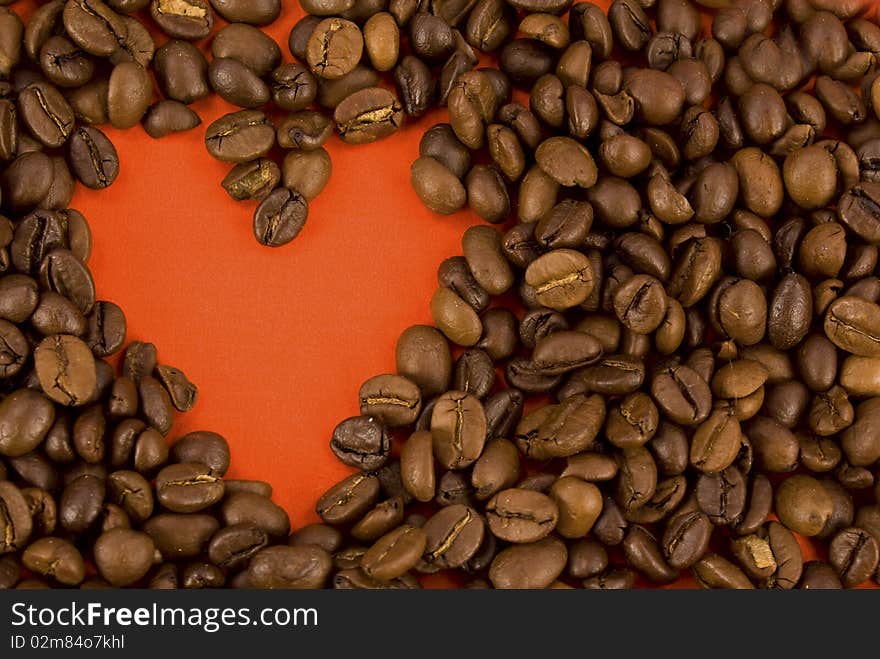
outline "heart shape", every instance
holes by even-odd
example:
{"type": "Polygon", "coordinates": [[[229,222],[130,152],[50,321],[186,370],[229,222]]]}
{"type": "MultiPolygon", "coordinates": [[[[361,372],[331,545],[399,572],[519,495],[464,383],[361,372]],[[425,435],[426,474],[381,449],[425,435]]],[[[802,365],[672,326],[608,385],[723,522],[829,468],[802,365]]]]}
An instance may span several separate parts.
{"type": "MultiPolygon", "coordinates": [[[[261,246],[252,237],[251,218],[255,203],[234,203],[219,185],[230,167],[208,156],[203,142],[206,126],[235,108],[215,96],[192,105],[204,122],[195,130],[154,141],[139,128],[123,131],[102,127],[117,148],[121,163],[119,179],[109,188],[96,192],[79,185],[71,206],[85,213],[96,237],[90,265],[101,299],[115,300],[126,312],[130,339],[155,342],[162,361],[181,367],[200,390],[196,409],[177,418],[171,438],[193,430],[211,429],[227,437],[234,455],[230,477],[261,479],[273,484],[275,501],[287,510],[295,527],[317,520],[313,503],[328,487],[349,472],[328,451],[329,436],[339,420],[358,413],[357,391],[364,378],[394,369],[394,347],[401,330],[414,323],[431,323],[427,302],[436,287],[436,266],[446,257],[460,252],[460,234],[478,219],[467,211],[441,219],[423,207],[409,185],[409,164],[417,157],[419,140],[426,127],[444,119],[445,112],[435,110],[417,122],[409,121],[395,136],[366,147],[347,146],[334,137],[327,146],[335,169],[329,185],[311,205],[306,227],[294,243],[274,251],[261,246]]],[[[282,45],[304,10],[291,1],[266,32],[282,45]]],[[[284,45],[285,62],[293,59],[284,45]]]]}

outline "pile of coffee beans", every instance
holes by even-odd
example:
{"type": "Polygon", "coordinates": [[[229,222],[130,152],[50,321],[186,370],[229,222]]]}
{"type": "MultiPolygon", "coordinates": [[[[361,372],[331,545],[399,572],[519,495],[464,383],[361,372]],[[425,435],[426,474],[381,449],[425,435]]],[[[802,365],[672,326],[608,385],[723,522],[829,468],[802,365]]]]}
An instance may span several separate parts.
{"type": "Polygon", "coordinates": [[[472,588],[620,588],[673,582],[688,572],[706,588],[841,588],[880,580],[880,173],[880,26],[864,0],[614,0],[609,8],[568,0],[308,0],[287,45],[298,62],[282,64],[281,48],[258,28],[278,18],[280,0],[54,0],[41,5],[26,26],[11,9],[0,11],[0,588],[83,587],[419,588],[419,576],[442,572],[472,588]],[[192,409],[198,391],[180,369],[160,363],[155,345],[126,341],[125,313],[113,302],[97,300],[88,262],[93,239],[83,214],[69,208],[76,180],[96,190],[114,183],[120,164],[114,147],[98,126],[143,127],[154,138],[200,125],[189,105],[213,92],[239,108],[206,127],[207,151],[233,166],[222,186],[236,200],[256,200],[254,235],[264,246],[284,246],[296,237],[332,171],[324,144],[334,134],[352,145],[377,141],[435,105],[447,105],[449,121],[426,130],[410,174],[414,190],[431,210],[447,215],[467,206],[489,223],[465,231],[461,253],[442,262],[430,308],[434,324],[408,327],[397,342],[395,372],[369,378],[359,392],[360,415],[340,422],[329,447],[354,472],[328,490],[315,505],[322,522],[294,530],[266,482],[225,479],[231,453],[223,436],[199,430],[167,443],[176,413],[192,409]],[[481,66],[477,53],[496,53],[498,67],[481,66]],[[214,11],[230,23],[215,31],[214,11]],[[807,542],[819,558],[804,561],[807,542]]]}
{"type": "MultiPolygon", "coordinates": [[[[344,463],[361,470],[330,489],[316,507],[325,524],[347,531],[346,563],[337,558],[334,586],[411,586],[415,575],[455,569],[468,586],[504,588],[618,588],[674,582],[686,572],[707,588],[840,588],[880,579],[880,278],[876,275],[880,237],[880,28],[864,2],[734,0],[705,15],[687,0],[614,0],[607,14],[591,3],[542,0],[479,0],[449,21],[451,2],[414,15],[429,25],[446,19],[458,44],[457,26],[464,25],[465,42],[499,54],[499,69],[462,66],[444,96],[450,120],[426,131],[410,173],[413,187],[428,208],[443,215],[468,207],[489,223],[464,232],[461,255],[442,262],[430,308],[435,327],[412,326],[398,339],[396,373],[369,378],[360,389],[360,416],[344,420],[332,435],[331,448],[344,463]],[[799,538],[819,557],[805,562],[799,538]]],[[[424,38],[433,53],[446,43],[440,28],[424,38]]],[[[411,49],[423,32],[408,19],[411,49]]]]}

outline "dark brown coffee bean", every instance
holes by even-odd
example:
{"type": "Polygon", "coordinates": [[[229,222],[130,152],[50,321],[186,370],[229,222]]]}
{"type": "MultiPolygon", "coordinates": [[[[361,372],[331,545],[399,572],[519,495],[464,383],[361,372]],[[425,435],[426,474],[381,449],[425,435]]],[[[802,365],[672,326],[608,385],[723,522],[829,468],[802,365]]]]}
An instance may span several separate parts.
{"type": "Polygon", "coordinates": [[[70,482],[64,489],[61,495],[58,506],[59,519],[61,527],[72,533],[83,533],[93,526],[100,515],[106,492],[105,483],[102,479],[92,475],[82,475],[70,482]]]}
{"type": "Polygon", "coordinates": [[[211,92],[207,75],[208,65],[201,51],[189,42],[171,39],[156,51],[153,67],[159,87],[167,98],[188,104],[205,97],[211,92]]]}
{"type": "Polygon", "coordinates": [[[782,350],[790,349],[797,345],[807,334],[812,317],[813,300],[809,284],[805,278],[798,274],[791,273],[784,276],[777,285],[770,299],[768,309],[767,334],[771,344],[776,348],[782,350]]]}
{"type": "Polygon", "coordinates": [[[281,7],[281,0],[251,0],[247,1],[237,0],[211,0],[212,7],[226,20],[230,22],[240,22],[262,26],[274,22],[280,13],[281,7]]]}
{"type": "Polygon", "coordinates": [[[208,78],[212,88],[221,98],[234,105],[245,108],[256,108],[265,105],[270,97],[270,90],[267,84],[253,71],[239,60],[228,57],[219,57],[212,60],[208,68],[208,78]]]}
{"type": "Polygon", "coordinates": [[[4,554],[23,549],[27,544],[32,532],[33,526],[31,515],[27,501],[19,488],[9,481],[0,481],[0,528],[3,532],[0,550],[4,554]]]}
{"type": "Polygon", "coordinates": [[[839,532],[833,539],[829,548],[829,562],[837,571],[844,587],[851,588],[865,581],[876,571],[879,556],[877,540],[866,531],[857,527],[849,527],[839,532]]]}
{"type": "Polygon", "coordinates": [[[102,534],[96,541],[94,550],[95,562],[99,572],[109,583],[117,587],[130,585],[140,580],[152,566],[156,549],[154,542],[146,533],[129,529],[117,528],[102,534]]]}
{"type": "Polygon", "coordinates": [[[811,561],[804,564],[803,569],[803,573],[799,588],[808,590],[841,589],[843,586],[834,568],[830,564],[820,561],[811,561]]]}
{"type": "Polygon", "coordinates": [[[230,451],[227,441],[219,434],[207,431],[195,431],[183,436],[175,442],[172,448],[172,456],[176,462],[201,463],[210,468],[213,475],[223,476],[229,468],[230,462],[230,451]]]}
{"type": "Polygon", "coordinates": [[[628,563],[654,583],[667,583],[674,580],[678,572],[667,563],[657,540],[643,526],[631,526],[623,542],[623,549],[628,563]]]}
{"type": "Polygon", "coordinates": [[[208,556],[212,563],[222,568],[233,570],[246,566],[253,556],[268,544],[269,538],[265,531],[249,524],[235,524],[226,527],[214,534],[208,547],[208,556]]]}
{"type": "Polygon", "coordinates": [[[180,369],[161,364],[156,367],[155,371],[158,378],[168,392],[172,403],[177,410],[184,412],[191,410],[194,406],[197,398],[197,389],[180,369]]]}
{"type": "Polygon", "coordinates": [[[717,474],[703,474],[698,478],[696,486],[696,494],[698,506],[709,518],[715,525],[727,525],[736,521],[744,510],[747,491],[747,486],[742,474],[736,467],[729,467],[717,474]]]}
{"type": "Polygon", "coordinates": [[[691,569],[695,579],[703,588],[719,588],[752,589],[755,587],[742,570],[726,559],[714,553],[708,553],[695,565],[691,569]]]}
{"type": "Polygon", "coordinates": [[[74,174],[80,182],[92,189],[100,189],[110,186],[115,180],[119,171],[119,160],[115,148],[103,132],[96,128],[87,126],[77,128],[72,134],[69,143],[69,161],[74,174]]]}
{"type": "Polygon", "coordinates": [[[873,303],[851,296],[845,296],[838,299],[830,305],[826,314],[824,324],[825,334],[836,346],[850,353],[870,357],[880,355],[880,307],[873,303]]]}
{"type": "Polygon", "coordinates": [[[221,478],[212,474],[210,468],[200,463],[183,463],[168,466],[158,473],[155,486],[158,502],[172,512],[185,513],[192,513],[201,511],[219,501],[223,496],[225,489],[221,478]]]}
{"type": "Polygon", "coordinates": [[[330,444],[331,448],[336,456],[345,464],[357,467],[367,471],[376,469],[382,466],[389,459],[391,439],[389,433],[380,422],[369,416],[347,418],[334,429],[330,444]]]}
{"type": "MultiPolygon", "coordinates": [[[[212,537],[218,532],[219,522],[213,516],[205,514],[185,514],[161,513],[155,515],[145,522],[143,529],[153,540],[156,547],[165,560],[176,560],[194,558],[203,553],[212,537]]],[[[236,525],[230,525],[225,528],[230,528],[236,525]]]]}
{"type": "Polygon", "coordinates": [[[278,247],[288,244],[299,235],[305,224],[308,214],[308,202],[304,196],[296,190],[284,187],[276,189],[265,198],[255,210],[253,222],[253,232],[258,242],[262,245],[270,247],[278,247]]]}
{"type": "Polygon", "coordinates": [[[517,425],[515,437],[518,447],[526,456],[540,460],[556,457],[567,457],[588,449],[592,447],[605,420],[605,405],[603,399],[599,396],[574,395],[564,400],[560,405],[544,407],[527,416],[517,425]]]}

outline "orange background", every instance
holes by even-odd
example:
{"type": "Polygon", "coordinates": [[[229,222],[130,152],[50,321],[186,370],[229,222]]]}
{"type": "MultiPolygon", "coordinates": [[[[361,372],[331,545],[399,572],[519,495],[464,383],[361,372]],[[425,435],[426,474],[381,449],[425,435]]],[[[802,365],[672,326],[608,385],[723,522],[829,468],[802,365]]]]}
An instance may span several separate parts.
{"type": "MultiPolygon", "coordinates": [[[[275,250],[258,245],[251,230],[254,204],[233,202],[219,185],[231,166],[210,158],[203,143],[206,126],[223,114],[237,109],[214,96],[193,105],[204,123],[194,130],[154,141],[139,127],[125,131],[103,127],[120,154],[120,177],[109,189],[95,192],[78,185],[72,206],[86,214],[95,236],[90,263],[100,299],[115,301],[126,311],[129,339],[155,342],[161,362],[180,367],[200,389],[196,409],[178,417],[170,439],[199,428],[213,430],[227,437],[234,455],[229,477],[266,480],[274,486],[274,499],[288,511],[294,528],[318,520],[313,508],[316,498],[351,470],[339,464],[329,449],[330,432],[341,419],[358,414],[357,392],[363,379],[393,370],[396,339],[408,325],[431,322],[427,304],[436,286],[436,268],[444,258],[461,253],[460,234],[480,219],[467,210],[446,218],[432,213],[423,206],[409,185],[409,167],[418,154],[418,141],[426,128],[446,118],[445,110],[435,110],[416,121],[408,119],[397,135],[368,146],[348,146],[333,137],[327,146],[334,166],[330,185],[312,202],[306,227],[293,243],[275,250]]],[[[304,13],[294,0],[286,0],[279,21],[264,29],[280,44],[285,62],[293,60],[286,45],[290,29],[304,13]]],[[[14,6],[24,17],[31,14],[36,2],[26,0],[14,6]]],[[[675,585],[694,585],[689,578],[675,585]]],[[[166,38],[153,31],[160,44],[166,38]]]]}

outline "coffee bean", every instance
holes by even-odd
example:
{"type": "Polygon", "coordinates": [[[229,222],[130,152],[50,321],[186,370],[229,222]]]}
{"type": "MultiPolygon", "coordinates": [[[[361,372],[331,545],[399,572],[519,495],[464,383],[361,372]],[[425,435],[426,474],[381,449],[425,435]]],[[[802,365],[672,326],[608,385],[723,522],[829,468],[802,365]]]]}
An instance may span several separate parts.
{"type": "Polygon", "coordinates": [[[181,370],[167,365],[160,365],[156,366],[156,375],[167,391],[172,403],[177,410],[184,412],[191,410],[195,404],[197,396],[197,388],[189,380],[181,370]]]}
{"type": "Polygon", "coordinates": [[[88,401],[96,388],[96,374],[94,357],[86,344],[72,335],[56,335],[45,339],[38,345],[34,352],[35,363],[40,383],[45,393],[54,400],[64,405],[73,406],[81,405],[88,401]]]}
{"type": "Polygon", "coordinates": [[[390,91],[377,87],[368,87],[350,95],[337,106],[333,114],[341,140],[353,144],[362,144],[372,142],[390,135],[397,131],[402,121],[401,107],[397,99],[390,91]]]}
{"type": "MultiPolygon", "coordinates": [[[[185,514],[162,513],[155,515],[145,522],[143,530],[153,541],[157,549],[165,560],[174,560],[194,558],[201,554],[218,531],[219,523],[214,517],[206,514],[185,514]]],[[[237,525],[228,525],[227,529],[232,528],[237,525]]]]}
{"type": "Polygon", "coordinates": [[[795,475],[784,480],[777,488],[775,494],[775,509],[780,521],[792,530],[803,535],[810,536],[819,534],[832,513],[832,500],[828,493],[818,481],[806,475],[795,475]]]}
{"type": "Polygon", "coordinates": [[[305,225],[308,213],[308,203],[305,197],[295,189],[281,187],[276,189],[265,198],[255,210],[253,222],[253,232],[258,242],[262,245],[270,247],[278,247],[288,244],[298,235],[305,225]]]}
{"type": "Polygon", "coordinates": [[[95,127],[78,127],[72,134],[69,143],[69,161],[74,174],[80,182],[92,189],[100,189],[110,186],[115,180],[119,171],[119,160],[115,148],[103,132],[95,127]]]}
{"type": "Polygon", "coordinates": [[[140,580],[152,566],[156,549],[152,539],[145,533],[128,529],[114,529],[103,534],[95,542],[95,562],[102,577],[116,587],[130,585],[140,580]]]}
{"type": "Polygon", "coordinates": [[[74,533],[82,533],[92,527],[98,518],[105,496],[106,489],[104,481],[96,476],[90,475],[82,475],[70,482],[63,490],[59,501],[58,508],[60,525],[67,531],[74,533]]]}
{"type": "Polygon", "coordinates": [[[213,90],[222,98],[232,104],[244,108],[257,108],[266,104],[270,97],[270,91],[268,85],[250,68],[238,60],[230,57],[214,57],[208,68],[208,79],[213,90]]]}
{"type": "Polygon", "coordinates": [[[85,577],[85,562],[79,550],[70,542],[61,538],[51,537],[43,537],[28,546],[22,556],[22,562],[28,569],[37,574],[54,579],[63,585],[74,586],[80,584],[85,577]]]}
{"type": "Polygon", "coordinates": [[[0,481],[0,523],[0,527],[3,531],[2,542],[0,542],[0,551],[5,554],[13,551],[17,551],[26,546],[33,528],[31,514],[27,502],[20,489],[9,481],[0,481]]]}
{"type": "Polygon", "coordinates": [[[361,567],[368,576],[384,581],[388,581],[400,577],[417,564],[424,553],[428,537],[424,530],[407,525],[402,525],[381,538],[365,553],[361,562],[361,567]]]}
{"type": "Polygon", "coordinates": [[[560,575],[565,567],[568,553],[564,544],[556,538],[550,537],[534,543],[514,545],[500,552],[492,562],[489,572],[489,577],[494,587],[500,589],[530,589],[547,587],[560,575]]]}
{"type": "Polygon", "coordinates": [[[307,200],[311,201],[318,196],[330,180],[332,169],[332,164],[329,155],[325,149],[320,147],[314,150],[290,151],[285,157],[282,169],[282,179],[285,187],[296,190],[307,200]]]}
{"type": "Polygon", "coordinates": [[[220,160],[238,163],[246,162],[265,155],[275,143],[275,130],[271,122],[262,112],[254,110],[244,110],[223,116],[208,127],[205,138],[208,151],[211,155],[220,160]]]}
{"type": "Polygon", "coordinates": [[[804,564],[803,575],[799,588],[808,590],[841,589],[843,586],[833,566],[821,561],[811,561],[804,564]]]}
{"type": "Polygon", "coordinates": [[[188,104],[205,97],[211,92],[207,75],[208,65],[200,50],[188,42],[173,39],[167,42],[156,51],[153,66],[159,86],[167,98],[188,104]]]}
{"type": "Polygon", "coordinates": [[[337,79],[352,71],[361,58],[364,44],[361,31],[353,22],[338,18],[327,18],[317,24],[308,41],[306,52],[306,59],[313,72],[322,78],[337,79]]]}
{"type": "Polygon", "coordinates": [[[339,424],[334,430],[330,445],[335,455],[344,463],[350,466],[355,466],[367,471],[379,468],[389,459],[391,441],[389,433],[380,422],[369,416],[361,416],[347,419],[339,424]]]}
{"type": "Polygon", "coordinates": [[[197,463],[182,463],[169,466],[160,471],[156,479],[156,492],[159,503],[172,512],[185,513],[199,512],[219,501],[223,496],[225,490],[222,480],[218,477],[211,474],[210,468],[205,465],[197,463]]]}
{"type": "Polygon", "coordinates": [[[481,546],[485,531],[484,521],[474,509],[460,504],[455,504],[442,509],[428,520],[422,528],[427,537],[423,559],[428,565],[443,569],[458,567],[470,560],[481,546]]]}
{"type": "Polygon", "coordinates": [[[455,174],[439,161],[432,157],[423,155],[414,162],[411,168],[410,175],[411,184],[422,201],[428,208],[435,212],[448,215],[454,213],[462,208],[466,201],[466,195],[465,188],[455,174]]]}
{"type": "Polygon", "coordinates": [[[824,326],[826,336],[838,347],[853,354],[869,357],[880,355],[880,342],[876,337],[880,336],[880,324],[880,308],[875,304],[855,297],[845,296],[838,299],[830,305],[825,317],[824,326]]]}
{"type": "MultiPolygon", "coordinates": [[[[261,201],[277,188],[281,180],[282,174],[277,164],[267,158],[258,158],[258,159],[236,165],[222,181],[222,186],[233,199],[240,201],[252,199],[261,201]]],[[[285,187],[289,187],[286,180],[285,187]]]]}
{"type": "Polygon", "coordinates": [[[150,4],[150,13],[152,18],[167,35],[173,38],[193,41],[201,39],[209,35],[213,28],[214,20],[213,13],[210,6],[206,0],[152,0],[150,4]]]}
{"type": "Polygon", "coordinates": [[[442,395],[435,406],[432,416],[431,427],[435,454],[442,467],[449,469],[459,469],[469,466],[478,458],[483,449],[486,437],[486,417],[482,406],[476,398],[463,392],[451,391],[442,395]]]}
{"type": "Polygon", "coordinates": [[[256,25],[267,25],[273,22],[279,15],[281,8],[280,0],[211,0],[211,5],[223,18],[231,23],[240,22],[256,25]]]}

